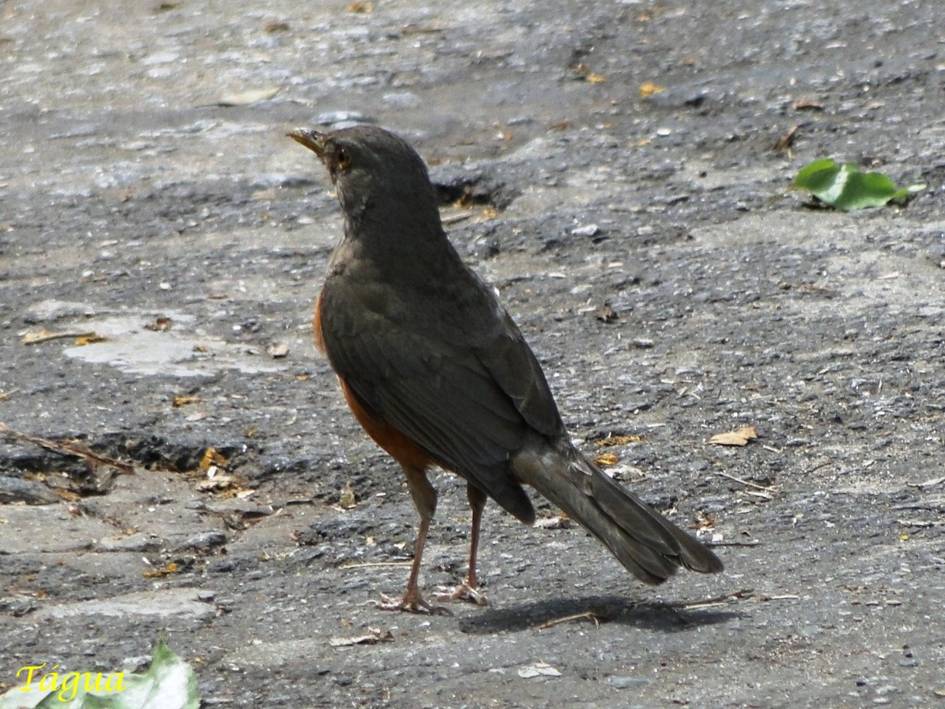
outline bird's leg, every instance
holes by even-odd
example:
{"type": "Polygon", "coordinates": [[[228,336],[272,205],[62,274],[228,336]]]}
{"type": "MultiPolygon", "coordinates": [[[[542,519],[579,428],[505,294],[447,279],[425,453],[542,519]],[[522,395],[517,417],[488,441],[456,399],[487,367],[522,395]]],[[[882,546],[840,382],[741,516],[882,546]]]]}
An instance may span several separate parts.
{"type": "Polygon", "coordinates": [[[391,598],[383,595],[378,607],[387,610],[395,610],[419,613],[449,613],[445,609],[432,606],[423,599],[420,593],[418,583],[422,557],[430,524],[436,508],[437,493],[427,479],[425,470],[404,467],[409,488],[420,519],[415,545],[414,557],[408,582],[402,599],[391,598]]]}
{"type": "Polygon", "coordinates": [[[430,523],[430,518],[421,517],[415,544],[414,558],[411,567],[409,579],[402,599],[393,598],[382,594],[382,601],[377,605],[384,610],[399,610],[411,612],[431,612],[433,608],[422,597],[419,591],[418,580],[423,551],[430,523]]]}
{"type": "Polygon", "coordinates": [[[487,501],[487,496],[477,487],[467,484],[467,495],[472,513],[468,570],[465,580],[451,591],[437,594],[437,600],[465,600],[480,605],[488,605],[488,601],[484,594],[479,590],[476,569],[482,514],[487,501]]]}
{"type": "Polygon", "coordinates": [[[482,516],[487,500],[486,495],[475,486],[467,485],[467,495],[472,512],[470,547],[468,569],[465,585],[474,590],[478,588],[476,569],[480,530],[482,516]]]}

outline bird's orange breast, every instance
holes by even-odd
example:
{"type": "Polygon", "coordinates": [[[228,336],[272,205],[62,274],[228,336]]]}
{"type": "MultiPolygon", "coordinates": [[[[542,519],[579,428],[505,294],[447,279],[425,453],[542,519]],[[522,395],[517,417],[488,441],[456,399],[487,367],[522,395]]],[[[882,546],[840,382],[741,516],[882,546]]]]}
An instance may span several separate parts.
{"type": "Polygon", "coordinates": [[[365,408],[343,378],[339,376],[339,380],[346,402],[358,421],[371,438],[405,468],[417,470],[423,470],[429,467],[434,462],[427,452],[420,447],[404,434],[365,408]]]}
{"type": "MultiPolygon", "coordinates": [[[[345,399],[356,419],[372,439],[400,463],[403,467],[418,470],[424,470],[434,462],[429,454],[404,434],[372,413],[360,402],[343,377],[338,374],[338,379],[345,399]]],[[[327,354],[322,323],[322,310],[324,306],[323,293],[319,294],[315,304],[312,323],[315,346],[322,354],[327,354]]]]}
{"type": "Polygon", "coordinates": [[[316,300],[314,309],[312,322],[313,328],[314,343],[318,351],[325,354],[326,350],[322,326],[322,320],[321,313],[323,301],[321,292],[316,300]]]}

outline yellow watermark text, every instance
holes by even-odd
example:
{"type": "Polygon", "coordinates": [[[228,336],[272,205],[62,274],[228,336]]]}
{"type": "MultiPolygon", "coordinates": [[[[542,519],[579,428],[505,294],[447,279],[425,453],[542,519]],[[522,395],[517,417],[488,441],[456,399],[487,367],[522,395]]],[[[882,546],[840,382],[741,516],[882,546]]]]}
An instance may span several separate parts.
{"type": "Polygon", "coordinates": [[[124,672],[103,673],[99,672],[57,672],[58,664],[52,666],[49,671],[45,671],[46,663],[23,666],[15,673],[18,681],[22,674],[24,684],[19,688],[26,693],[35,689],[47,692],[56,692],[56,698],[63,702],[70,701],[75,698],[80,689],[98,694],[109,693],[118,693],[124,691],[124,672]]]}

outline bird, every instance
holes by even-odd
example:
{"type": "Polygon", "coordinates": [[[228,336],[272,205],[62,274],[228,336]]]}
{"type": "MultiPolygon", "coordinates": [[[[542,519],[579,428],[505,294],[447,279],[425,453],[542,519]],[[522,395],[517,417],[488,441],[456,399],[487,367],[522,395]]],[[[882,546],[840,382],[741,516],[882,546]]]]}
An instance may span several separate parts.
{"type": "Polygon", "coordinates": [[[461,258],[442,227],[437,196],[423,159],[406,140],[376,125],[356,125],[326,132],[296,127],[287,136],[314,152],[327,170],[344,218],[343,235],[331,254],[324,283],[314,305],[313,328],[316,347],[327,356],[348,406],[367,434],[401,466],[419,518],[412,563],[405,591],[401,598],[382,596],[381,608],[414,612],[434,612],[419,590],[421,560],[438,497],[426,474],[436,466],[465,478],[471,515],[467,574],[450,597],[484,603],[476,571],[482,514],[489,498],[524,524],[534,524],[535,512],[526,485],[551,502],[595,536],[633,576],[648,584],[661,584],[680,567],[707,574],[723,571],[722,561],[709,549],[600,470],[573,445],[537,357],[496,294],[461,258]]]}

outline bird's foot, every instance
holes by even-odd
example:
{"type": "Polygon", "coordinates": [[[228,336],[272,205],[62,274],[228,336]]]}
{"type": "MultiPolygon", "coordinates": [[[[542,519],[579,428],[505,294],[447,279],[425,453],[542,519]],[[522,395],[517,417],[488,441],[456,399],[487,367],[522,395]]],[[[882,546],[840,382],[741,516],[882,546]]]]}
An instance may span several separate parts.
{"type": "Polygon", "coordinates": [[[472,585],[465,581],[452,589],[445,587],[438,587],[437,592],[434,597],[438,601],[448,602],[455,601],[466,601],[478,606],[488,606],[489,602],[484,592],[478,586],[472,585]]]}
{"type": "Polygon", "coordinates": [[[413,592],[407,591],[401,599],[381,594],[380,601],[373,601],[376,607],[385,610],[435,615],[452,615],[448,609],[440,606],[435,606],[430,604],[423,599],[418,592],[413,592]]]}

